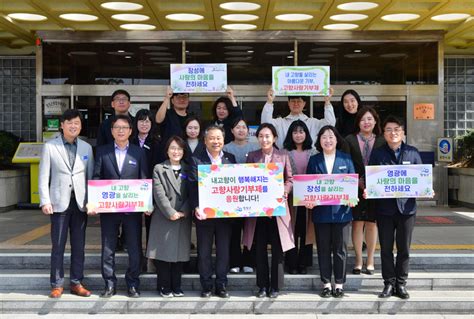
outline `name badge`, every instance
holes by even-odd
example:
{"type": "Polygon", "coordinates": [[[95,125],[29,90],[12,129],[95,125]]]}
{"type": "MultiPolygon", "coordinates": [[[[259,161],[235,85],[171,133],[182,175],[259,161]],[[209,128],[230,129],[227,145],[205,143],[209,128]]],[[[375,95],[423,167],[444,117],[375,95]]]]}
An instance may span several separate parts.
{"type": "Polygon", "coordinates": [[[339,170],[344,170],[348,168],[345,166],[341,166],[340,165],[339,170]]]}
{"type": "Polygon", "coordinates": [[[88,160],[88,156],[86,155],[85,155],[81,158],[84,160],[88,160]]]}
{"type": "Polygon", "coordinates": [[[408,165],[412,163],[409,161],[403,161],[402,164],[404,165],[408,165]]]}
{"type": "Polygon", "coordinates": [[[136,166],[137,165],[136,161],[130,160],[129,159],[129,164],[136,166]]]}
{"type": "Polygon", "coordinates": [[[150,149],[150,147],[148,145],[144,144],[143,147],[144,148],[148,149],[149,151],[150,149]]]}

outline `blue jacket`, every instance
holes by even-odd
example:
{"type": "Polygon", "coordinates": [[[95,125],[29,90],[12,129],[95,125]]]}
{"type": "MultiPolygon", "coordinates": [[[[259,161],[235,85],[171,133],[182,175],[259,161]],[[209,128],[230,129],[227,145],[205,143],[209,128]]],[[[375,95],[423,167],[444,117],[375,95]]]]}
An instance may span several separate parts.
{"type": "MultiPolygon", "coordinates": [[[[352,220],[352,211],[351,207],[342,205],[333,205],[331,206],[317,206],[313,208],[312,215],[312,219],[314,223],[344,223],[352,220]]],[[[347,174],[351,173],[355,173],[354,165],[349,155],[340,151],[336,151],[336,156],[332,172],[329,174],[338,174],[343,173],[347,174]]],[[[306,173],[309,174],[328,174],[323,153],[319,153],[310,157],[306,173]]]]}
{"type": "MultiPolygon", "coordinates": [[[[387,144],[373,150],[369,161],[369,165],[388,165],[419,164],[423,164],[418,150],[414,147],[406,144],[402,142],[400,149],[400,154],[398,159],[396,158],[395,153],[387,144]]],[[[412,215],[416,214],[416,198],[392,198],[390,199],[371,199],[374,203],[374,209],[377,214],[386,215],[390,216],[399,213],[403,215],[412,215]]]]}

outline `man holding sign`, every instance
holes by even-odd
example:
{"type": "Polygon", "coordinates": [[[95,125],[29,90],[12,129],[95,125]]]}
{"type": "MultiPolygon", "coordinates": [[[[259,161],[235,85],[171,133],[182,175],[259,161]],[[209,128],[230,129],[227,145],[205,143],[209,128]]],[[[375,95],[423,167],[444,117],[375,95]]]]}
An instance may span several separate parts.
{"type": "MultiPolygon", "coordinates": [[[[134,212],[120,213],[114,212],[112,213],[102,213],[100,217],[102,244],[102,275],[105,281],[105,288],[100,297],[109,298],[116,294],[116,287],[117,279],[115,273],[115,251],[117,243],[117,234],[121,223],[127,235],[125,238],[128,249],[129,265],[125,277],[128,289],[128,296],[135,298],[140,297],[139,286],[140,265],[142,254],[141,235],[142,227],[142,213],[134,212]]],[[[139,146],[128,143],[132,130],[132,121],[127,115],[117,115],[112,119],[111,128],[115,142],[101,146],[97,150],[93,179],[104,180],[147,179],[148,166],[145,153],[139,146]]],[[[97,213],[97,208],[89,204],[87,213],[92,215],[97,213]]]]}
{"type": "MultiPolygon", "coordinates": [[[[408,299],[409,295],[405,287],[408,276],[409,262],[409,253],[413,229],[415,224],[416,206],[416,198],[392,198],[388,199],[374,199],[374,209],[377,213],[377,222],[379,238],[381,250],[382,274],[384,281],[384,288],[379,297],[385,298],[395,295],[403,299],[408,299]],[[396,260],[394,263],[393,246],[395,240],[397,252],[396,260]]],[[[401,165],[422,164],[421,157],[417,149],[403,142],[405,136],[403,122],[399,119],[390,115],[383,124],[383,131],[386,144],[378,148],[373,150],[369,161],[369,165],[401,165]]],[[[363,197],[367,196],[366,190],[363,197]]]]}

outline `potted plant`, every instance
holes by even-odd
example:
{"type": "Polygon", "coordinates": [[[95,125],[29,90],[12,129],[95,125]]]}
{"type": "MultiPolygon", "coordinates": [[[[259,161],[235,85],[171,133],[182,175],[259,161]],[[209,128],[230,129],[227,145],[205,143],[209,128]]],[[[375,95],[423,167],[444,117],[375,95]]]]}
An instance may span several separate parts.
{"type": "Polygon", "coordinates": [[[469,130],[463,135],[456,138],[455,162],[449,166],[448,173],[449,171],[449,200],[459,205],[474,208],[474,199],[472,195],[472,192],[474,188],[474,129],[469,130]]]}

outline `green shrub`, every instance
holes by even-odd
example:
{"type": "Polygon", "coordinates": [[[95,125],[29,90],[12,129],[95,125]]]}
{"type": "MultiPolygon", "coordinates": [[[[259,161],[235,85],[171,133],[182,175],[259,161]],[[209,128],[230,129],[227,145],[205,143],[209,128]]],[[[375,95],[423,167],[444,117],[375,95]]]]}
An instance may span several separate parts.
{"type": "Polygon", "coordinates": [[[18,146],[20,141],[19,137],[9,132],[5,131],[0,131],[0,168],[5,168],[11,166],[11,161],[18,146]]]}
{"type": "Polygon", "coordinates": [[[456,150],[456,160],[464,167],[474,167],[474,130],[472,129],[465,134],[456,138],[457,145],[456,150]]]}

